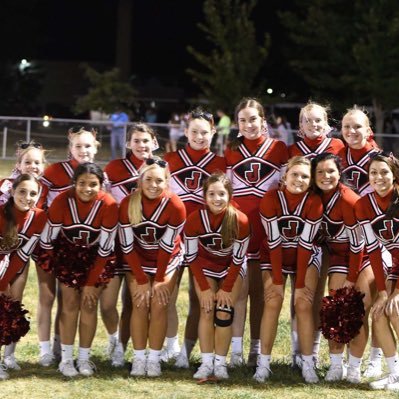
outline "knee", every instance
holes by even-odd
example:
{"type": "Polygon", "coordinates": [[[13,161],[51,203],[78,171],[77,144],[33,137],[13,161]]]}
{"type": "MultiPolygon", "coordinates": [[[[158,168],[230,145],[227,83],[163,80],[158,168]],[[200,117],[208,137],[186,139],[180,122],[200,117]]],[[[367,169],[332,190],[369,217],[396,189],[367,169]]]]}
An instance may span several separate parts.
{"type": "Polygon", "coordinates": [[[52,307],[53,304],[55,299],[55,293],[50,291],[41,291],[39,297],[39,302],[40,306],[45,307],[52,307]]]}
{"type": "Polygon", "coordinates": [[[298,315],[303,314],[307,314],[312,313],[312,307],[313,307],[311,302],[302,299],[298,299],[295,305],[295,310],[298,315]]]}
{"type": "Polygon", "coordinates": [[[209,312],[204,309],[201,309],[200,315],[200,319],[205,322],[213,324],[214,318],[214,310],[213,310],[209,312]]]}
{"type": "Polygon", "coordinates": [[[277,298],[273,298],[265,302],[264,308],[265,312],[269,312],[278,313],[281,311],[283,300],[282,298],[276,297],[277,298]]]}

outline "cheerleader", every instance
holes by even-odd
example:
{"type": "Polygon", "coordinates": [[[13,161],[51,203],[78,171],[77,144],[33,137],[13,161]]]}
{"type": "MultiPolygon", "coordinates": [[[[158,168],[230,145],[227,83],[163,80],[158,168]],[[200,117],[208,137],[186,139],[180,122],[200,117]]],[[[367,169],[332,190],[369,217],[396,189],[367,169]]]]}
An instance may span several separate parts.
{"type": "MultiPolygon", "coordinates": [[[[89,130],[83,127],[69,128],[68,135],[69,144],[68,149],[68,160],[50,165],[44,171],[41,181],[48,188],[47,205],[49,207],[56,196],[72,187],[72,180],[74,172],[78,165],[85,162],[93,162],[96,153],[100,143],[96,139],[96,133],[95,129],[89,130]]],[[[42,337],[39,333],[40,357],[40,363],[45,366],[50,365],[55,359],[61,357],[61,352],[59,330],[59,319],[61,311],[61,302],[58,298],[58,306],[54,325],[55,329],[53,340],[53,347],[51,352],[49,341],[50,337],[51,310],[56,296],[56,280],[53,274],[37,269],[39,278],[39,305],[42,309],[41,319],[42,319],[45,331],[42,337]]]]}
{"type": "Polygon", "coordinates": [[[185,221],[186,214],[184,205],[177,195],[169,192],[168,188],[169,178],[169,172],[166,162],[158,158],[151,158],[146,160],[140,171],[138,182],[138,189],[121,201],[119,223],[120,221],[119,237],[122,250],[132,272],[126,274],[128,284],[132,300],[131,330],[134,352],[134,356],[130,375],[135,376],[143,376],[156,377],[161,375],[160,356],[163,343],[165,338],[167,325],[167,307],[178,277],[178,268],[182,259],[180,232],[185,221]],[[146,356],[147,341],[149,345],[148,360],[146,356]]]}
{"type": "Polygon", "coordinates": [[[261,328],[261,353],[256,371],[253,377],[257,382],[264,382],[270,375],[270,367],[271,353],[277,331],[278,321],[283,302],[285,281],[288,274],[296,274],[294,297],[295,312],[297,319],[298,336],[302,355],[302,375],[306,383],[318,383],[318,378],[315,371],[312,353],[314,325],[312,310],[312,304],[318,280],[320,267],[320,248],[315,245],[315,237],[320,226],[323,210],[320,197],[308,191],[311,174],[310,161],[304,157],[294,157],[289,160],[286,172],[283,178],[283,188],[269,191],[264,196],[260,205],[261,218],[267,235],[262,250],[261,266],[265,300],[261,328]]]}
{"type": "MultiPolygon", "coordinates": [[[[346,286],[355,286],[357,290],[365,294],[364,302],[367,315],[374,295],[373,285],[374,277],[367,258],[362,264],[364,241],[357,220],[354,208],[359,196],[348,187],[342,183],[342,170],[340,158],[333,154],[326,153],[316,156],[312,161],[312,173],[315,192],[321,196],[324,208],[322,226],[319,241],[324,243],[328,253],[328,275],[329,279],[328,286],[330,292],[346,286]]],[[[362,341],[365,345],[367,341],[368,329],[367,316],[363,327],[360,333],[350,344],[349,367],[347,371],[347,380],[353,383],[360,383],[360,362],[357,355],[362,341]]],[[[344,345],[329,340],[330,358],[331,364],[325,377],[325,381],[335,381],[342,380],[346,374],[346,369],[343,363],[344,345]]]]}
{"type": "Polygon", "coordinates": [[[399,289],[398,280],[399,270],[398,263],[399,246],[397,241],[398,233],[398,201],[399,161],[391,155],[387,156],[381,153],[372,158],[369,165],[369,179],[370,185],[374,192],[369,193],[360,199],[355,206],[356,215],[365,235],[366,245],[375,278],[378,294],[371,310],[375,335],[383,351],[388,366],[389,372],[387,377],[370,384],[373,389],[399,390],[399,362],[393,330],[397,335],[399,331],[399,289]],[[380,243],[392,254],[393,266],[388,275],[386,281],[387,270],[384,266],[380,243]]]}
{"type": "MultiPolygon", "coordinates": [[[[259,332],[263,305],[263,287],[259,268],[260,246],[265,234],[262,225],[259,214],[259,204],[265,192],[278,186],[281,168],[287,163],[288,157],[287,149],[284,143],[268,137],[264,110],[261,104],[254,99],[243,99],[235,109],[235,118],[241,136],[230,144],[225,153],[227,168],[227,174],[233,184],[233,198],[238,203],[239,207],[248,217],[251,221],[251,236],[248,249],[248,271],[250,306],[250,319],[251,341],[248,362],[248,366],[255,366],[260,348],[259,332]]],[[[242,349],[242,338],[244,330],[245,315],[248,292],[248,287],[245,283],[241,295],[236,304],[236,317],[233,327],[231,366],[243,364],[242,349]]]]}
{"type": "Polygon", "coordinates": [[[301,108],[299,116],[299,130],[298,135],[300,139],[299,141],[289,146],[288,150],[290,158],[294,156],[304,156],[311,159],[317,155],[326,152],[336,154],[345,147],[340,139],[326,137],[331,130],[331,128],[328,124],[327,108],[309,101],[307,105],[301,108]]]}
{"type": "Polygon", "coordinates": [[[232,197],[232,188],[231,183],[223,173],[219,172],[211,175],[205,182],[203,187],[206,209],[197,210],[188,217],[185,229],[185,237],[186,257],[194,276],[195,288],[201,308],[198,333],[199,337],[202,361],[201,365],[194,375],[195,379],[204,379],[214,374],[215,378],[224,379],[229,378],[226,364],[226,356],[229,348],[232,332],[231,326],[234,314],[234,305],[242,287],[242,279],[246,272],[245,256],[249,240],[249,222],[247,216],[233,207],[230,202],[232,197]]]}
{"type": "Polygon", "coordinates": [[[96,366],[90,361],[90,348],[96,331],[97,315],[97,303],[102,287],[112,276],[110,269],[109,260],[114,244],[118,216],[117,204],[111,196],[101,190],[104,178],[102,170],[96,165],[92,163],[83,163],[76,168],[73,178],[73,187],[58,195],[54,200],[49,209],[47,224],[41,236],[41,245],[47,252],[49,258],[48,262],[41,261],[41,267],[52,270],[60,283],[62,307],[60,318],[61,356],[59,370],[65,377],[73,377],[79,374],[86,376],[93,375],[96,366]],[[79,326],[79,354],[76,370],[73,360],[73,347],[78,324],[79,326]]]}
{"type": "MultiPolygon", "coordinates": [[[[197,108],[188,114],[188,125],[184,132],[188,142],[184,148],[174,152],[165,154],[164,160],[168,162],[171,174],[170,185],[171,190],[180,197],[186,208],[187,215],[198,209],[203,208],[204,200],[202,189],[203,181],[215,171],[225,172],[226,168],[224,158],[215,155],[210,149],[213,136],[216,132],[213,115],[201,109],[197,108]]],[[[177,334],[178,324],[178,317],[176,307],[176,302],[178,290],[178,285],[169,305],[168,326],[165,354],[163,360],[177,357],[175,366],[181,368],[188,368],[190,355],[198,336],[199,305],[197,296],[194,288],[192,272],[189,272],[189,310],[186,324],[184,342],[180,353],[177,334]]]]}
{"type": "MultiPolygon", "coordinates": [[[[342,120],[342,136],[345,141],[347,146],[338,153],[343,162],[343,174],[347,182],[355,188],[361,197],[372,191],[368,177],[368,173],[370,158],[379,152],[379,148],[373,139],[373,133],[371,129],[369,119],[363,111],[355,107],[347,111],[342,120]]],[[[362,375],[367,378],[377,378],[381,376],[382,372],[381,359],[382,361],[382,352],[375,339],[372,328],[372,338],[369,361],[366,369],[362,375]]],[[[359,349],[357,355],[361,359],[367,342],[367,338],[363,350],[359,349]]],[[[387,254],[384,249],[385,258],[387,254]]]]}
{"type": "MultiPolygon", "coordinates": [[[[143,123],[137,123],[130,128],[128,132],[128,145],[129,151],[126,156],[126,158],[114,160],[107,164],[104,171],[107,176],[110,192],[118,204],[136,188],[137,180],[139,176],[139,169],[145,160],[152,157],[152,151],[158,147],[158,144],[155,133],[149,126],[143,123]]],[[[120,332],[118,329],[118,323],[119,317],[117,309],[118,294],[126,271],[131,271],[127,265],[123,265],[122,255],[117,244],[116,251],[118,262],[115,275],[101,294],[100,301],[100,308],[103,321],[108,332],[109,343],[108,348],[112,366],[121,368],[124,364],[124,350],[130,337],[130,331],[131,299],[127,287],[123,286],[122,297],[122,309],[120,321],[120,332]]]]}
{"type": "MultiPolygon", "coordinates": [[[[0,293],[6,293],[16,300],[21,301],[26,283],[27,275],[23,270],[28,268],[29,259],[35,248],[46,221],[46,215],[44,211],[35,207],[35,205],[39,197],[40,186],[36,178],[29,174],[21,174],[12,183],[11,195],[5,204],[0,206],[0,224],[1,228],[0,247],[0,293]]],[[[0,363],[0,379],[4,379],[8,378],[8,374],[3,370],[6,368],[20,370],[20,367],[16,361],[14,353],[15,351],[15,343],[5,346],[4,361],[4,365],[0,363]]]]}

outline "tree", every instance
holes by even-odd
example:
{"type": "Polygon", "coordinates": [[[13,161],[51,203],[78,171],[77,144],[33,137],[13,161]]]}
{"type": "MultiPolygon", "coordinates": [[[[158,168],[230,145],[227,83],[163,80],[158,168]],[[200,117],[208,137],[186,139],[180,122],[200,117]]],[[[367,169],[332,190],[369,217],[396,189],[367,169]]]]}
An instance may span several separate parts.
{"type": "Polygon", "coordinates": [[[329,100],[342,109],[355,103],[372,104],[376,123],[376,132],[382,132],[384,113],[397,105],[395,94],[399,88],[399,11],[396,0],[355,0],[351,2],[343,0],[296,0],[298,8],[294,11],[279,13],[283,23],[289,30],[291,39],[295,45],[289,51],[291,66],[309,85],[314,96],[318,99],[329,100]]]}
{"type": "Polygon", "coordinates": [[[128,111],[132,104],[134,103],[136,92],[129,82],[123,82],[120,78],[118,69],[116,68],[100,73],[93,68],[84,64],[85,74],[91,85],[88,90],[87,94],[78,98],[74,107],[74,111],[77,113],[81,113],[93,110],[109,113],[113,112],[117,109],[128,111]]]}
{"type": "Polygon", "coordinates": [[[198,24],[199,29],[205,33],[205,39],[212,44],[211,50],[202,52],[188,45],[187,49],[202,66],[201,70],[188,69],[187,73],[192,76],[193,81],[198,85],[214,107],[220,107],[230,111],[243,96],[261,94],[264,84],[258,77],[268,53],[270,39],[268,34],[264,35],[261,46],[257,42],[254,24],[250,18],[252,12],[258,1],[252,0],[245,2],[241,0],[205,0],[203,8],[206,22],[198,24]]]}

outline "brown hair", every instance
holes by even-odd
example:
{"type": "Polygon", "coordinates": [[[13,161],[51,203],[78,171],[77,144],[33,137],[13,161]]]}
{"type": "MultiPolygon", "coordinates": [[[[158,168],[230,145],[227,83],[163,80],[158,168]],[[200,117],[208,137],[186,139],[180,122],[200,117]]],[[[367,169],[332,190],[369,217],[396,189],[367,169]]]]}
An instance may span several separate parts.
{"type": "Polygon", "coordinates": [[[135,132],[148,133],[151,137],[152,138],[156,140],[157,136],[155,132],[148,124],[140,122],[141,123],[137,123],[130,127],[128,131],[127,132],[127,139],[129,143],[132,137],[135,132]]]}
{"type": "Polygon", "coordinates": [[[206,194],[209,189],[210,185],[218,182],[222,183],[224,187],[228,193],[229,197],[229,202],[227,206],[226,211],[222,222],[221,231],[222,241],[224,247],[229,247],[238,236],[239,234],[239,229],[237,211],[234,207],[230,202],[233,192],[232,184],[229,178],[222,172],[218,171],[213,173],[212,175],[207,178],[203,184],[204,197],[206,197],[206,194]]]}

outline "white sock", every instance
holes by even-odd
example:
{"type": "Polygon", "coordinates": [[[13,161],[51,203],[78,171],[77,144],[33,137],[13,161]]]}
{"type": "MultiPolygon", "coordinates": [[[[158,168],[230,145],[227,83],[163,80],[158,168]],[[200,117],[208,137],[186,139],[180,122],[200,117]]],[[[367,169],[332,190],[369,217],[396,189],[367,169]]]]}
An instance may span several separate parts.
{"type": "Polygon", "coordinates": [[[322,331],[318,330],[314,332],[314,336],[313,351],[313,356],[317,358],[318,356],[319,351],[320,347],[321,339],[321,332],[322,331]]]}
{"type": "Polygon", "coordinates": [[[221,366],[226,365],[226,356],[219,355],[215,354],[214,361],[215,366],[217,365],[221,366]]]}
{"type": "Polygon", "coordinates": [[[360,368],[362,360],[362,358],[356,357],[350,354],[349,355],[349,359],[348,364],[349,362],[349,367],[360,368]]]}
{"type": "Polygon", "coordinates": [[[186,339],[185,338],[184,343],[181,349],[180,355],[188,359],[189,359],[190,356],[193,349],[195,345],[196,341],[188,339],[186,339]]]}
{"type": "Polygon", "coordinates": [[[371,347],[370,350],[369,361],[377,362],[382,360],[383,353],[381,349],[382,348],[371,347]]]}
{"type": "Polygon", "coordinates": [[[203,364],[213,364],[214,360],[214,354],[212,353],[201,353],[202,363],[203,364]]]}
{"type": "Polygon", "coordinates": [[[387,363],[387,364],[390,374],[399,374],[399,360],[397,352],[394,356],[385,358],[387,363]]]}
{"type": "Polygon", "coordinates": [[[154,362],[159,362],[160,360],[161,350],[157,350],[149,349],[148,360],[154,362]]]}
{"type": "Polygon", "coordinates": [[[254,353],[259,354],[260,352],[260,339],[251,339],[250,346],[250,353],[254,353]]]}
{"type": "Polygon", "coordinates": [[[309,364],[313,365],[312,366],[313,368],[314,363],[313,359],[313,355],[302,355],[302,359],[304,363],[309,364]]]}
{"type": "Polygon", "coordinates": [[[79,347],[78,356],[78,360],[80,361],[84,361],[89,360],[90,356],[90,348],[87,348],[79,347]]]}
{"type": "Polygon", "coordinates": [[[231,344],[231,352],[234,353],[238,353],[242,354],[243,342],[243,337],[232,337],[231,344]]]}
{"type": "Polygon", "coordinates": [[[135,359],[139,360],[137,359],[145,360],[146,358],[146,351],[145,349],[143,350],[136,350],[132,351],[134,352],[134,359],[135,359]]]}
{"type": "Polygon", "coordinates": [[[263,367],[270,368],[271,355],[268,355],[260,354],[258,361],[258,366],[263,367]]]}
{"type": "Polygon", "coordinates": [[[74,346],[72,345],[67,345],[61,344],[61,353],[62,361],[73,360],[73,352],[74,346]]]}
{"type": "Polygon", "coordinates": [[[178,335],[177,335],[173,337],[167,337],[166,340],[166,347],[168,352],[179,352],[180,350],[180,348],[178,340],[178,335]]]}
{"type": "Polygon", "coordinates": [[[51,354],[51,348],[50,341],[39,341],[40,356],[42,356],[46,354],[51,354]]]}
{"type": "Polygon", "coordinates": [[[297,331],[293,330],[291,330],[291,349],[293,354],[299,353],[299,344],[298,335],[297,331]]]}
{"type": "Polygon", "coordinates": [[[110,342],[118,342],[119,340],[119,332],[117,329],[114,333],[110,334],[108,334],[109,343],[110,342]]]}
{"type": "Polygon", "coordinates": [[[330,361],[331,365],[342,365],[343,361],[343,353],[339,354],[330,354],[330,361]]]}
{"type": "Polygon", "coordinates": [[[5,346],[4,355],[4,357],[6,357],[14,355],[16,346],[16,343],[12,343],[10,344],[5,346]]]}

